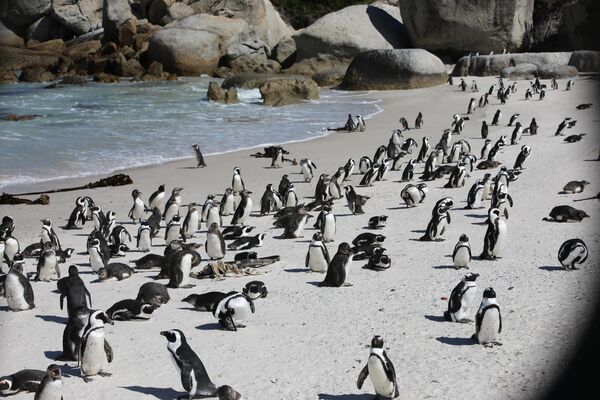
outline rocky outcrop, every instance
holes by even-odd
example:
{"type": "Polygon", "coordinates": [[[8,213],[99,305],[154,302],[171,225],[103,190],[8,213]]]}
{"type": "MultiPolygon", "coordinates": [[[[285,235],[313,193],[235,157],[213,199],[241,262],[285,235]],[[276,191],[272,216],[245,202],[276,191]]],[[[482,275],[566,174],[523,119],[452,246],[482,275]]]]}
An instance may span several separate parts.
{"type": "Polygon", "coordinates": [[[66,28],[78,36],[86,33],[101,26],[102,24],[102,16],[103,0],[53,0],[51,11],[52,17],[66,28]]]}
{"type": "Polygon", "coordinates": [[[207,97],[210,101],[228,104],[235,104],[239,103],[236,87],[230,87],[226,89],[221,88],[217,82],[213,81],[208,84],[207,97]]]}
{"type": "Polygon", "coordinates": [[[458,56],[474,52],[489,53],[490,51],[501,52],[503,48],[513,51],[519,50],[523,46],[525,37],[532,24],[534,0],[505,0],[501,1],[479,0],[400,0],[399,5],[402,18],[414,46],[440,54],[458,56]]]}
{"type": "Polygon", "coordinates": [[[25,27],[44,16],[45,15],[49,14],[52,2],[52,0],[4,0],[0,2],[0,16],[9,21],[14,25],[18,27],[25,27]]]}
{"type": "Polygon", "coordinates": [[[63,54],[68,57],[74,61],[78,61],[86,58],[100,49],[102,45],[98,39],[89,41],[73,45],[66,48],[63,54]]]}
{"type": "Polygon", "coordinates": [[[583,72],[600,72],[600,51],[579,50],[572,53],[570,58],[568,62],[568,65],[575,67],[578,71],[583,72]]]}
{"type": "Polygon", "coordinates": [[[394,49],[392,50],[374,50],[362,53],[355,57],[346,72],[343,83],[343,87],[352,90],[376,90],[409,89],[434,86],[446,83],[447,79],[447,73],[444,65],[439,58],[423,49],[394,49]]]}
{"type": "Polygon", "coordinates": [[[248,23],[244,20],[239,18],[230,18],[205,14],[197,14],[171,23],[164,27],[167,29],[175,28],[209,32],[218,36],[220,46],[226,48],[235,44],[249,39],[250,36],[248,23]]]}
{"type": "Polygon", "coordinates": [[[21,75],[19,76],[19,80],[25,82],[41,82],[53,80],[54,78],[53,74],[45,69],[41,67],[31,67],[33,68],[28,68],[22,71],[21,75]]]}
{"type": "Polygon", "coordinates": [[[553,52],[551,53],[525,53],[505,54],[482,56],[462,57],[456,64],[452,73],[453,76],[496,76],[500,74],[504,68],[511,66],[511,60],[516,65],[526,63],[533,64],[539,67],[543,65],[567,65],[571,56],[571,52],[553,52]]]}
{"type": "Polygon", "coordinates": [[[66,39],[72,35],[66,28],[50,16],[44,16],[30,25],[25,32],[25,36],[27,43],[38,42],[43,42],[55,39],[66,39]]]}
{"type": "Polygon", "coordinates": [[[57,65],[61,56],[55,53],[42,52],[26,49],[10,47],[4,47],[0,46],[0,71],[5,70],[20,70],[31,67],[48,67],[57,65]]]}
{"type": "Polygon", "coordinates": [[[567,65],[543,65],[538,68],[537,76],[542,79],[552,79],[550,78],[561,79],[571,78],[578,75],[578,71],[575,67],[567,65]]]}
{"type": "Polygon", "coordinates": [[[13,83],[18,81],[18,80],[15,74],[11,71],[4,70],[0,70],[0,84],[13,83]]]}
{"type": "Polygon", "coordinates": [[[291,66],[295,61],[297,53],[296,42],[292,37],[287,37],[283,39],[273,48],[271,56],[275,60],[280,64],[282,68],[287,68],[291,66]]]}
{"type": "Polygon", "coordinates": [[[293,36],[297,49],[297,60],[315,57],[321,54],[329,54],[339,58],[351,59],[361,52],[377,49],[389,49],[410,47],[410,41],[403,25],[398,8],[383,4],[375,5],[358,5],[347,7],[341,10],[326,15],[293,36]]]}
{"type": "Polygon", "coordinates": [[[189,75],[212,74],[218,67],[218,63],[221,55],[219,45],[219,37],[211,32],[189,29],[172,28],[162,30],[155,33],[152,37],[149,44],[147,54],[149,61],[157,61],[161,63],[167,71],[175,73],[179,75],[189,75]]]}
{"type": "Polygon", "coordinates": [[[515,66],[510,66],[503,69],[500,75],[505,78],[518,79],[526,79],[530,80],[536,77],[544,79],[549,79],[553,78],[558,79],[570,78],[575,76],[579,73],[575,67],[562,64],[546,65],[548,64],[538,65],[527,63],[523,63],[515,66]]]}
{"type": "Polygon", "coordinates": [[[9,46],[20,47],[24,46],[24,39],[12,30],[7,27],[0,20],[0,46],[9,46]]]}
{"type": "Polygon", "coordinates": [[[319,91],[317,83],[308,77],[296,78],[286,77],[268,81],[261,85],[259,90],[263,99],[263,104],[269,106],[280,106],[292,104],[306,100],[319,99],[319,91]]]}
{"type": "Polygon", "coordinates": [[[247,72],[238,74],[224,80],[222,83],[221,87],[225,89],[232,87],[246,89],[253,89],[260,88],[264,83],[272,81],[286,79],[296,80],[309,79],[304,76],[296,75],[263,74],[257,73],[251,73],[247,72]]]}
{"type": "Polygon", "coordinates": [[[327,74],[335,74],[342,70],[345,72],[351,60],[338,58],[332,55],[326,54],[320,54],[319,56],[305,59],[295,63],[289,68],[283,71],[288,74],[295,74],[308,76],[317,81],[318,76],[323,76],[327,74]]]}
{"type": "Polygon", "coordinates": [[[538,66],[534,64],[527,63],[523,63],[515,66],[510,66],[502,69],[500,76],[504,78],[515,79],[526,79],[530,80],[536,78],[538,71],[538,66]]]}
{"type": "Polygon", "coordinates": [[[103,42],[112,41],[118,43],[120,25],[121,26],[130,19],[134,18],[129,5],[128,0],[104,0],[102,18],[102,24],[104,29],[103,42]]]}
{"type": "Polygon", "coordinates": [[[105,73],[99,73],[93,76],[93,78],[94,82],[103,83],[119,83],[121,79],[117,76],[105,73]]]}

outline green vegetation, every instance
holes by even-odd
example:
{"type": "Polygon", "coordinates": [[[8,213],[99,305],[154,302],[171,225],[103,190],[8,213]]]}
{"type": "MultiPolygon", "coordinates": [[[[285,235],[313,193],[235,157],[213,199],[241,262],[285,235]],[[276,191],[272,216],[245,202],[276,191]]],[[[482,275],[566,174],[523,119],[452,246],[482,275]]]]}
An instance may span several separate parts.
{"type": "Polygon", "coordinates": [[[324,15],[351,5],[360,4],[369,4],[374,0],[363,0],[272,0],[273,5],[277,8],[282,17],[296,29],[301,29],[311,24],[317,19],[324,15]]]}

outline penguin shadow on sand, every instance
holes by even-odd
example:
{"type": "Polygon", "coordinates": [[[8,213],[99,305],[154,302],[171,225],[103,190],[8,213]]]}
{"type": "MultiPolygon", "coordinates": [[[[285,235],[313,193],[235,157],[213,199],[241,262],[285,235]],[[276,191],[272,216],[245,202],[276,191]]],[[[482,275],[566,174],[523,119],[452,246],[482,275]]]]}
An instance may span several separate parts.
{"type": "Polygon", "coordinates": [[[297,273],[301,273],[312,272],[310,269],[306,268],[292,268],[288,269],[284,269],[284,272],[297,273]]]}
{"type": "Polygon", "coordinates": [[[561,266],[542,266],[538,269],[549,271],[564,271],[565,269],[561,266]]]}
{"type": "Polygon", "coordinates": [[[429,320],[431,321],[438,322],[447,322],[443,316],[439,315],[425,315],[424,317],[429,320]]]}
{"type": "Polygon", "coordinates": [[[46,322],[53,322],[66,325],[68,321],[68,318],[59,316],[51,315],[35,315],[36,318],[39,318],[46,322]]]}
{"type": "MultiPolygon", "coordinates": [[[[62,355],[63,354],[62,351],[44,351],[44,354],[47,359],[54,361],[58,360],[62,355]]],[[[61,371],[62,373],[62,369],[61,367],[61,371]]]]}
{"type": "Polygon", "coordinates": [[[195,329],[206,331],[219,330],[223,330],[222,326],[219,323],[215,322],[212,322],[208,323],[196,326],[195,329]]]}
{"type": "Polygon", "coordinates": [[[133,386],[122,386],[121,388],[154,397],[158,399],[177,399],[181,397],[184,393],[176,391],[172,388],[157,388],[153,387],[133,386]]]}
{"type": "Polygon", "coordinates": [[[371,400],[374,398],[372,394],[335,394],[337,395],[329,394],[325,394],[321,393],[317,396],[319,400],[371,400]]]}
{"type": "Polygon", "coordinates": [[[466,337],[449,337],[444,336],[436,338],[436,340],[444,344],[446,344],[456,346],[471,346],[477,344],[474,340],[469,337],[465,338],[466,337]]]}

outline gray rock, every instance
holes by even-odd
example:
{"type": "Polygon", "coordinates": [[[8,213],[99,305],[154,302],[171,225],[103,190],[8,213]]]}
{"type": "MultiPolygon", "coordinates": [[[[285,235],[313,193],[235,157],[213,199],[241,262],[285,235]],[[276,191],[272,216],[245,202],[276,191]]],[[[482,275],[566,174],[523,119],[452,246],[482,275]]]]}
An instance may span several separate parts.
{"type": "Polygon", "coordinates": [[[225,102],[225,90],[221,88],[217,81],[210,81],[209,84],[207,91],[207,97],[210,101],[219,102],[225,102]]]}
{"type": "Polygon", "coordinates": [[[408,89],[433,86],[445,84],[447,80],[447,74],[445,66],[439,58],[423,49],[395,49],[391,50],[374,50],[358,54],[349,66],[344,77],[343,87],[352,90],[377,90],[408,89]]]}
{"type": "Polygon", "coordinates": [[[579,50],[572,53],[570,58],[567,64],[574,67],[580,72],[600,72],[600,51],[579,50]]]}
{"type": "Polygon", "coordinates": [[[240,73],[224,80],[221,86],[222,88],[227,89],[231,87],[246,89],[251,89],[260,88],[264,83],[279,80],[298,80],[307,79],[305,76],[295,75],[265,74],[255,73],[240,73]]]}
{"type": "Polygon", "coordinates": [[[198,14],[184,18],[181,20],[172,22],[165,26],[166,29],[174,28],[189,29],[200,31],[206,31],[218,36],[220,45],[224,49],[232,45],[248,40],[250,36],[248,23],[244,20],[239,18],[228,18],[220,16],[216,16],[205,14],[198,14]]]}
{"type": "Polygon", "coordinates": [[[319,87],[332,87],[342,85],[347,68],[348,67],[345,66],[336,68],[319,72],[312,75],[312,79],[316,81],[319,87]]]}
{"type": "Polygon", "coordinates": [[[86,33],[101,26],[102,22],[102,16],[103,0],[80,0],[76,1],[70,0],[53,0],[52,4],[51,13],[53,18],[78,36],[86,33]]]}
{"type": "Polygon", "coordinates": [[[377,49],[390,49],[411,47],[409,38],[403,25],[398,8],[384,4],[374,5],[354,5],[326,15],[320,18],[311,25],[292,36],[296,42],[297,52],[296,60],[301,60],[318,56],[320,54],[330,54],[340,58],[350,59],[361,52],[377,49]]]}
{"type": "Polygon", "coordinates": [[[0,84],[14,83],[18,81],[16,76],[12,71],[0,70],[0,84]]]}
{"type": "Polygon", "coordinates": [[[48,67],[58,65],[61,55],[54,53],[43,52],[20,48],[0,46],[0,71],[7,70],[21,70],[30,67],[48,67]]]}
{"type": "Polygon", "coordinates": [[[534,64],[527,63],[523,63],[515,66],[510,66],[502,69],[500,76],[504,78],[521,79],[533,79],[537,76],[538,70],[538,66],[534,64]]]}
{"type": "Polygon", "coordinates": [[[0,3],[0,15],[4,19],[8,20],[13,25],[20,27],[24,27],[29,25],[43,16],[48,14],[51,8],[52,0],[2,0],[0,3]]]}
{"type": "Polygon", "coordinates": [[[74,61],[78,61],[87,58],[87,56],[99,50],[102,46],[100,40],[92,40],[90,41],[84,42],[67,47],[63,53],[66,56],[70,58],[74,61]]]}
{"type": "Polygon", "coordinates": [[[39,42],[43,42],[55,39],[66,39],[69,35],[69,31],[62,25],[50,16],[44,16],[30,25],[27,29],[25,36],[28,42],[32,41],[39,42]]]}
{"type": "Polygon", "coordinates": [[[545,65],[567,65],[572,53],[569,52],[548,52],[544,53],[525,53],[505,54],[469,57],[471,56],[462,57],[456,64],[452,73],[453,76],[496,76],[500,74],[504,68],[509,67],[512,59],[515,65],[526,63],[534,64],[538,66],[545,65]]]}
{"type": "Polygon", "coordinates": [[[330,54],[321,54],[316,57],[309,58],[296,62],[289,68],[284,71],[285,73],[309,76],[314,78],[317,74],[326,73],[333,70],[343,69],[346,70],[352,59],[346,58],[338,58],[330,54]]]}
{"type": "Polygon", "coordinates": [[[287,68],[291,66],[294,62],[296,58],[297,50],[295,41],[292,37],[288,37],[281,40],[274,48],[271,55],[273,59],[280,63],[283,68],[287,68]]]}
{"type": "Polygon", "coordinates": [[[118,42],[119,32],[119,27],[130,19],[134,18],[127,0],[104,0],[103,6],[102,21],[104,32],[102,41],[105,42],[111,41],[118,42]]]}
{"type": "Polygon", "coordinates": [[[19,80],[25,82],[40,82],[49,81],[55,78],[52,73],[41,67],[31,67],[33,68],[28,68],[22,71],[20,77],[19,75],[19,80]]]}
{"type": "Polygon", "coordinates": [[[152,36],[148,47],[147,56],[149,61],[158,61],[163,65],[166,71],[175,73],[179,75],[189,75],[212,74],[218,67],[218,63],[220,58],[219,37],[211,32],[188,29],[171,28],[158,31],[152,36]]]}
{"type": "Polygon", "coordinates": [[[400,0],[399,5],[402,18],[414,46],[441,54],[458,56],[474,52],[486,54],[492,51],[501,52],[503,48],[513,51],[520,49],[524,43],[524,38],[532,24],[534,0],[504,0],[500,1],[480,0],[400,0]]]}
{"type": "Polygon", "coordinates": [[[283,78],[268,81],[261,85],[259,90],[263,99],[263,104],[269,106],[280,106],[298,103],[305,100],[319,99],[319,91],[317,83],[308,77],[296,78],[285,77],[283,78]]]}
{"type": "Polygon", "coordinates": [[[168,15],[171,20],[179,20],[194,14],[194,9],[188,5],[183,3],[178,2],[171,5],[168,9],[168,15]]]}
{"type": "Polygon", "coordinates": [[[567,65],[543,65],[539,67],[537,76],[542,79],[549,79],[553,78],[558,79],[570,78],[574,77],[578,75],[578,71],[575,67],[567,65]]]}

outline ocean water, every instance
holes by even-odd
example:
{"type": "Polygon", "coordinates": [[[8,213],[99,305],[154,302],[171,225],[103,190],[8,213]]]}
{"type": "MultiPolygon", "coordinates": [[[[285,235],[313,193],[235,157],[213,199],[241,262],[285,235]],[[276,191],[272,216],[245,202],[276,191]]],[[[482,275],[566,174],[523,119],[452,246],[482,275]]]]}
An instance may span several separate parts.
{"type": "Polygon", "coordinates": [[[241,103],[236,105],[211,104],[205,97],[210,78],[181,78],[170,82],[132,82],[117,84],[94,84],[47,89],[45,84],[18,84],[0,85],[0,117],[10,114],[40,114],[41,118],[19,122],[0,121],[0,189],[6,185],[27,184],[56,179],[109,173],[122,168],[156,164],[193,156],[192,144],[199,143],[204,155],[221,153],[258,146],[306,140],[326,135],[325,127],[344,125],[348,113],[361,114],[366,120],[381,111],[375,93],[322,90],[320,100],[276,108],[262,106],[259,90],[242,90],[238,92],[241,103]]]}

